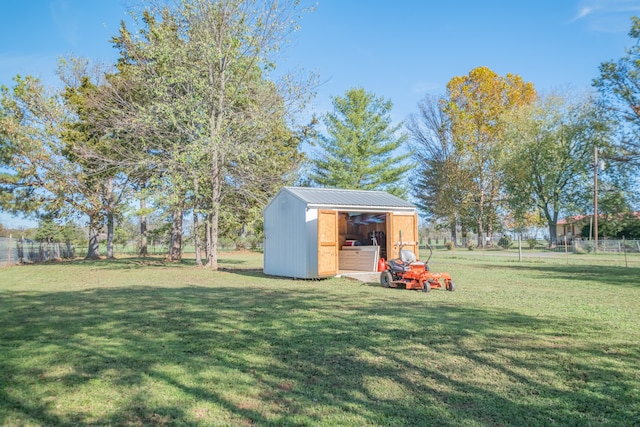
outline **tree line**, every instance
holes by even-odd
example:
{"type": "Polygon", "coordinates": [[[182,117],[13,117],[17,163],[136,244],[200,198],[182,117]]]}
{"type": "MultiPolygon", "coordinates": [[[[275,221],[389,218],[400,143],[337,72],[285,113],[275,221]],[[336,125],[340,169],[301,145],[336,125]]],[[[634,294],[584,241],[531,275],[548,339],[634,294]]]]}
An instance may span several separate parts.
{"type": "MultiPolygon", "coordinates": [[[[308,9],[297,1],[225,0],[187,0],[180,2],[143,2],[144,8],[133,14],[134,29],[124,22],[111,42],[118,53],[117,64],[102,67],[82,58],[67,57],[60,60],[58,72],[63,88],[49,89],[33,76],[16,76],[12,88],[2,86],[0,96],[0,206],[9,212],[37,217],[46,222],[88,218],[88,257],[98,257],[100,230],[106,230],[107,257],[112,257],[116,225],[132,214],[139,218],[140,254],[146,255],[149,216],[164,215],[170,238],[168,259],[181,259],[185,218],[189,219],[198,264],[217,269],[219,237],[261,233],[262,208],[281,186],[296,184],[339,188],[382,189],[416,201],[424,215],[453,231],[476,231],[479,243],[507,223],[514,228],[545,222],[553,244],[559,214],[588,211],[595,149],[610,163],[602,175],[602,208],[622,213],[633,209],[633,177],[639,162],[637,90],[638,47],[631,48],[620,61],[603,63],[594,85],[602,96],[558,93],[540,96],[532,85],[513,73],[501,77],[485,66],[451,79],[443,96],[426,96],[405,125],[391,123],[392,103],[357,86],[333,98],[333,111],[302,124],[297,118],[314,94],[314,74],[285,74],[276,79],[276,57],[308,9]]],[[[635,17],[630,35],[638,40],[640,24],[635,17]]]]}

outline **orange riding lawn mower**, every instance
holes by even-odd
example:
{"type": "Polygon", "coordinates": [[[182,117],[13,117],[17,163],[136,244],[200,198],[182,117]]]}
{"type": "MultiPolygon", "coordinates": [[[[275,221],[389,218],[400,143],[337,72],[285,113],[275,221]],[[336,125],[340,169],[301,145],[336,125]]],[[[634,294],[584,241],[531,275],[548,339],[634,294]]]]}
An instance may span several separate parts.
{"type": "Polygon", "coordinates": [[[421,290],[426,293],[435,288],[443,288],[449,291],[454,291],[455,287],[451,277],[448,273],[433,273],[429,270],[428,263],[432,255],[432,248],[427,244],[430,253],[426,262],[419,262],[412,251],[402,249],[407,243],[400,244],[399,258],[386,261],[382,260],[381,265],[380,283],[384,287],[403,287],[408,290],[410,289],[421,290]]]}

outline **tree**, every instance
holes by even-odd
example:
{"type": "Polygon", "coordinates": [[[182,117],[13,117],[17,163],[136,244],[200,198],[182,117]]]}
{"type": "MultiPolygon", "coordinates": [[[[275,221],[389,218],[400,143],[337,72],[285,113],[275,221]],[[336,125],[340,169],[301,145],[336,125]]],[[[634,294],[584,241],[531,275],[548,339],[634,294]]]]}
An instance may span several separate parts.
{"type": "Polygon", "coordinates": [[[403,195],[407,192],[402,182],[403,175],[412,167],[404,161],[409,158],[410,153],[395,155],[396,151],[408,140],[405,134],[398,135],[402,123],[392,127],[390,115],[392,107],[391,101],[378,97],[362,88],[354,88],[346,91],[344,97],[336,97],[332,99],[333,111],[324,115],[327,137],[321,135],[315,140],[322,152],[312,160],[313,168],[310,178],[316,185],[333,188],[377,190],[385,190],[397,195],[403,195]]]}
{"type": "Polygon", "coordinates": [[[40,242],[49,243],[60,242],[63,240],[62,227],[58,225],[54,222],[52,218],[44,218],[39,221],[37,230],[35,235],[35,239],[40,242]]]}
{"type": "Polygon", "coordinates": [[[411,116],[407,126],[411,139],[413,157],[417,166],[413,178],[412,192],[417,201],[418,207],[428,216],[445,220],[451,231],[452,241],[456,242],[456,229],[459,224],[463,234],[463,245],[466,245],[466,231],[469,220],[471,203],[473,199],[468,191],[471,185],[470,178],[460,163],[452,137],[451,132],[450,122],[443,108],[446,103],[446,99],[427,96],[418,105],[419,112],[411,116]]]}
{"type": "Polygon", "coordinates": [[[91,105],[90,101],[105,73],[101,70],[94,71],[93,82],[88,69],[89,61],[72,57],[61,60],[58,72],[66,86],[62,95],[67,105],[75,113],[63,123],[62,140],[65,145],[63,154],[84,172],[84,186],[93,190],[101,200],[102,210],[89,218],[92,241],[89,247],[87,258],[98,258],[96,231],[105,221],[107,226],[107,258],[114,258],[115,223],[120,214],[122,203],[128,192],[128,178],[119,166],[105,165],[90,156],[86,156],[86,152],[99,152],[107,156],[116,156],[112,149],[114,145],[113,138],[102,131],[91,120],[91,105]]]}
{"type": "Polygon", "coordinates": [[[640,18],[633,16],[632,25],[629,36],[636,39],[635,45],[626,50],[626,55],[616,61],[603,62],[600,66],[600,76],[593,81],[593,85],[599,90],[605,103],[623,124],[619,129],[621,144],[620,151],[613,157],[618,160],[632,163],[636,166],[640,166],[640,18]]]}
{"type": "Polygon", "coordinates": [[[0,156],[3,168],[0,184],[2,188],[4,207],[11,212],[40,217],[70,217],[86,215],[90,221],[89,251],[87,257],[98,256],[97,228],[105,208],[104,186],[97,184],[93,176],[94,171],[77,162],[64,139],[65,126],[80,119],[58,91],[51,92],[46,90],[37,78],[16,76],[14,88],[1,87],[0,102],[2,112],[0,116],[0,156]]]}
{"type": "Polygon", "coordinates": [[[217,244],[222,201],[227,184],[248,182],[245,174],[250,173],[250,181],[255,183],[264,181],[261,167],[251,167],[259,163],[269,151],[269,135],[275,124],[279,125],[293,106],[304,100],[306,84],[287,79],[288,87],[278,86],[264,76],[275,67],[273,57],[297,25],[300,9],[297,0],[278,1],[246,0],[187,0],[164,7],[151,6],[143,15],[144,29],[138,37],[133,37],[124,24],[115,45],[120,49],[119,73],[111,78],[111,92],[106,91],[98,98],[104,111],[112,112],[105,128],[126,136],[119,148],[130,165],[143,166],[162,171],[163,177],[157,181],[169,184],[172,189],[174,218],[178,218],[188,208],[204,218],[207,260],[207,266],[217,269],[217,244]],[[239,170],[245,177],[237,176],[239,170]]]}
{"type": "Polygon", "coordinates": [[[561,212],[569,213],[572,206],[579,206],[584,198],[591,202],[593,159],[594,146],[606,149],[609,143],[610,124],[596,103],[587,98],[570,95],[561,96],[553,95],[542,99],[534,105],[523,106],[506,117],[505,148],[502,175],[510,206],[515,213],[516,219],[522,220],[533,208],[540,211],[548,226],[551,246],[557,244],[556,225],[561,212]]]}
{"type": "Polygon", "coordinates": [[[512,74],[501,77],[486,67],[479,67],[470,71],[469,75],[454,77],[447,85],[447,102],[445,111],[451,124],[452,137],[462,167],[467,170],[472,180],[472,185],[468,190],[473,194],[478,232],[478,246],[484,246],[484,233],[491,235],[493,225],[496,221],[501,187],[497,168],[502,151],[502,136],[505,124],[499,119],[504,113],[518,106],[530,104],[536,99],[536,93],[532,83],[525,83],[520,76],[512,74]]]}

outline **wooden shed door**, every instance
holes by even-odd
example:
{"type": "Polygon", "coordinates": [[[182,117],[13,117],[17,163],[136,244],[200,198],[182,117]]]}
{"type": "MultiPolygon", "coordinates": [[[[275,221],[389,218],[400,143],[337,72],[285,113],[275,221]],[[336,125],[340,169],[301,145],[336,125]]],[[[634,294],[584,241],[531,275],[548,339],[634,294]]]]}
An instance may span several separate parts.
{"type": "Polygon", "coordinates": [[[318,215],[318,276],[325,276],[336,275],[338,272],[338,211],[319,210],[318,215]]]}
{"type": "Polygon", "coordinates": [[[419,258],[418,223],[417,213],[402,215],[390,213],[387,216],[387,253],[389,259],[399,258],[400,242],[409,243],[404,245],[402,249],[413,251],[415,255],[419,258]]]}

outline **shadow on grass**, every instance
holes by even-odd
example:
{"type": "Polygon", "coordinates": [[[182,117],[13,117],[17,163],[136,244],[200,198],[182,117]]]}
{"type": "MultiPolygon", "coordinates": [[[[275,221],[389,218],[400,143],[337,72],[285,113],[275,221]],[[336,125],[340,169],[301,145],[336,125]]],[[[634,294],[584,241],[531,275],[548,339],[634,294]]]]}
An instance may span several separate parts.
{"type": "Polygon", "coordinates": [[[626,286],[636,288],[640,287],[640,268],[608,266],[601,266],[589,267],[578,265],[552,265],[530,264],[525,265],[505,264],[500,264],[500,266],[492,265],[484,267],[488,269],[492,269],[499,268],[505,270],[513,270],[526,274],[527,272],[544,273],[555,279],[571,281],[578,281],[582,283],[596,285],[601,284],[626,286]]]}
{"type": "MultiPolygon", "coordinates": [[[[192,258],[184,258],[179,261],[169,261],[163,256],[149,256],[147,257],[125,257],[110,259],[79,259],[60,261],[72,265],[76,265],[92,267],[99,269],[118,270],[137,269],[151,267],[196,267],[196,261],[192,258]]],[[[218,259],[219,265],[226,266],[233,266],[234,269],[241,269],[243,265],[247,264],[246,260],[234,258],[223,258],[218,259]]],[[[40,263],[40,265],[46,265],[46,263],[40,263]]]]}
{"type": "MultiPolygon", "coordinates": [[[[340,424],[401,425],[580,425],[594,423],[629,425],[638,410],[638,378],[626,374],[638,365],[638,345],[605,349],[571,340],[572,322],[436,304],[420,299],[410,303],[378,298],[354,300],[316,288],[282,288],[250,287],[118,288],[55,293],[0,293],[0,424],[17,419],[26,424],[64,425],[79,424],[108,425],[145,425],[198,423],[197,407],[217,407],[231,424],[286,425],[340,424]],[[82,412],[81,407],[64,411],[52,404],[51,395],[65,396],[79,389],[90,392],[100,385],[108,395],[125,394],[123,399],[112,402],[114,409],[103,414],[82,412]],[[155,390],[169,390],[178,397],[161,399],[153,394],[155,390]]],[[[241,271],[239,275],[267,277],[256,271],[241,271]]],[[[606,333],[592,324],[594,334],[606,333]]]]}

